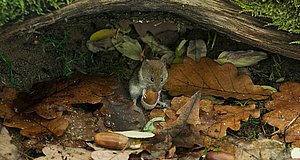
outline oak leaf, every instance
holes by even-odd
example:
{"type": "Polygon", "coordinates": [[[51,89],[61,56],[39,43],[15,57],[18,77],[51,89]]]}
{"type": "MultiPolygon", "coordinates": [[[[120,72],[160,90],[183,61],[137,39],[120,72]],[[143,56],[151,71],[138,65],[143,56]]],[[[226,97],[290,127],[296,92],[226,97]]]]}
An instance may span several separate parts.
{"type": "Polygon", "coordinates": [[[18,148],[12,142],[12,137],[9,132],[5,127],[1,127],[0,136],[0,146],[1,150],[0,151],[0,155],[1,159],[7,159],[5,160],[12,159],[20,159],[21,156],[20,155],[18,148]]]}
{"type": "Polygon", "coordinates": [[[102,102],[102,97],[112,95],[115,89],[118,88],[118,84],[116,80],[111,78],[94,77],[92,78],[87,78],[77,79],[72,83],[68,81],[63,81],[48,85],[42,85],[36,90],[34,95],[25,95],[20,96],[20,100],[17,99],[14,104],[14,107],[25,108],[25,113],[29,113],[36,112],[40,116],[46,119],[52,119],[57,118],[57,112],[64,111],[70,109],[73,104],[81,104],[85,103],[94,104],[102,102]],[[28,107],[19,107],[23,105],[28,107]],[[39,89],[43,87],[43,90],[39,89]]]}
{"type": "MultiPolygon", "coordinates": [[[[199,110],[199,106],[198,103],[200,100],[201,96],[200,92],[196,92],[183,106],[176,111],[175,111],[178,116],[177,119],[173,120],[169,120],[164,123],[163,121],[161,124],[164,127],[161,129],[154,130],[154,132],[159,139],[163,139],[167,135],[171,135],[173,138],[173,143],[177,146],[187,147],[191,147],[195,144],[202,146],[202,142],[199,138],[200,136],[198,131],[197,131],[193,133],[191,132],[191,128],[190,126],[194,123],[199,123],[199,118],[193,114],[192,113],[193,117],[189,115],[194,111],[195,111],[199,110]]],[[[173,110],[171,105],[171,106],[168,110],[173,110]]],[[[180,100],[177,101],[180,102],[180,100]]],[[[181,101],[182,102],[186,100],[181,101]]]]}
{"type": "MultiPolygon", "coordinates": [[[[280,137],[285,137],[285,141],[288,142],[293,142],[294,147],[295,146],[300,146],[300,140],[299,142],[300,136],[300,117],[299,119],[300,113],[300,83],[291,82],[287,82],[282,84],[279,88],[280,92],[279,92],[272,94],[272,96],[273,100],[267,102],[265,106],[268,109],[272,111],[268,113],[267,113],[263,116],[263,120],[264,120],[269,124],[273,126],[278,128],[279,129],[275,132],[282,134],[280,135],[284,135],[280,137]]],[[[272,138],[277,139],[283,141],[283,139],[276,135],[272,138]]]]}
{"type": "Polygon", "coordinates": [[[36,160],[47,160],[51,159],[54,160],[67,159],[71,159],[84,160],[89,159],[91,155],[91,151],[81,148],[75,148],[67,147],[60,145],[48,145],[42,149],[42,153],[43,152],[45,156],[43,156],[33,159],[36,160]]]}
{"type": "Polygon", "coordinates": [[[26,137],[33,138],[37,138],[43,135],[50,135],[52,134],[56,136],[60,136],[63,135],[69,124],[69,121],[62,117],[61,116],[55,119],[51,120],[43,119],[43,118],[36,115],[22,115],[17,114],[11,118],[10,121],[4,122],[3,125],[10,127],[18,128],[22,129],[20,132],[21,135],[26,137]]]}
{"type": "MultiPolygon", "coordinates": [[[[260,110],[255,108],[255,104],[250,104],[249,106],[241,107],[242,106],[222,105],[213,105],[212,109],[208,112],[204,111],[200,113],[201,122],[202,123],[196,126],[199,130],[208,135],[212,137],[217,138],[225,137],[226,135],[226,130],[229,128],[236,131],[240,129],[241,125],[241,121],[247,121],[250,116],[257,118],[260,116],[260,110]]],[[[205,101],[207,100],[202,100],[205,101]]]]}
{"type": "Polygon", "coordinates": [[[215,104],[211,101],[206,99],[200,100],[200,93],[198,90],[191,98],[187,100],[186,97],[175,97],[172,101],[171,106],[168,110],[168,115],[172,115],[172,120],[167,119],[165,123],[160,124],[164,127],[156,132],[161,133],[166,133],[170,134],[173,138],[174,144],[176,140],[176,145],[187,147],[193,146],[194,144],[203,145],[203,139],[200,135],[205,135],[209,136],[213,138],[221,138],[226,136],[226,132],[228,128],[235,130],[239,130],[241,126],[241,121],[247,121],[250,116],[257,118],[260,116],[260,110],[255,108],[255,104],[250,104],[249,106],[241,107],[242,106],[220,105],[215,104]],[[179,116],[174,120],[173,115],[169,112],[174,112],[179,116]],[[176,102],[182,106],[178,109],[176,102]],[[186,101],[186,102],[183,106],[182,104],[186,101]]]}
{"type": "Polygon", "coordinates": [[[184,95],[191,96],[199,90],[204,94],[219,96],[226,98],[232,97],[240,100],[252,98],[253,99],[259,100],[268,98],[271,95],[272,91],[265,89],[258,85],[254,85],[251,79],[248,75],[239,75],[237,69],[234,65],[228,63],[223,65],[221,65],[206,57],[202,57],[198,63],[189,58],[184,59],[183,64],[173,64],[169,70],[169,79],[164,88],[169,91],[169,94],[173,96],[184,95]]]}

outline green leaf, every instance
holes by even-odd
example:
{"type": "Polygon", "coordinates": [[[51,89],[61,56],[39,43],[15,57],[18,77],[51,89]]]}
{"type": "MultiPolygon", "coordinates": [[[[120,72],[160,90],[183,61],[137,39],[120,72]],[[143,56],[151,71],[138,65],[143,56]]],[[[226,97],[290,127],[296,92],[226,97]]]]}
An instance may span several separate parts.
{"type": "Polygon", "coordinates": [[[167,47],[158,43],[155,38],[151,35],[148,34],[141,38],[142,41],[148,45],[151,49],[153,54],[155,55],[159,54],[157,55],[162,55],[170,53],[173,53],[173,51],[172,51],[167,47]]]}
{"type": "Polygon", "coordinates": [[[177,63],[182,63],[183,61],[183,55],[186,51],[187,50],[185,44],[187,41],[188,40],[182,40],[176,48],[175,51],[175,57],[172,63],[179,64],[177,63]]]}
{"type": "Polygon", "coordinates": [[[269,86],[262,85],[261,87],[265,89],[271,90],[273,93],[277,92],[277,89],[273,87],[269,86]]]}
{"type": "Polygon", "coordinates": [[[185,42],[186,44],[187,40],[183,39],[185,40],[182,40],[178,46],[176,47],[175,52],[175,56],[178,57],[184,55],[182,54],[186,52],[185,42]]]}
{"type": "Polygon", "coordinates": [[[113,37],[115,35],[116,31],[115,29],[102,29],[94,33],[90,36],[90,40],[93,41],[97,41],[102,40],[104,39],[113,37]]]}
{"type": "Polygon", "coordinates": [[[300,44],[300,40],[296,41],[290,42],[290,44],[300,44]]]}
{"type": "Polygon", "coordinates": [[[134,60],[140,60],[142,56],[141,53],[142,53],[142,49],[139,43],[136,39],[132,39],[132,38],[126,35],[118,34],[118,35],[112,38],[112,42],[114,46],[119,52],[125,56],[134,60]]]}
{"type": "Polygon", "coordinates": [[[148,132],[132,131],[121,131],[119,132],[113,132],[116,133],[121,134],[127,137],[132,138],[150,138],[155,136],[155,134],[148,132]]]}
{"type": "Polygon", "coordinates": [[[258,62],[267,58],[267,54],[265,52],[249,50],[245,50],[247,51],[223,51],[219,56],[217,60],[214,60],[217,62],[221,64],[228,63],[228,62],[233,64],[237,67],[245,67],[257,64],[258,62]]]}
{"type": "Polygon", "coordinates": [[[91,52],[96,53],[100,51],[107,51],[111,49],[111,48],[115,49],[113,47],[112,40],[109,38],[105,38],[107,39],[103,39],[96,41],[94,41],[88,40],[86,44],[87,47],[91,52]]]}
{"type": "Polygon", "coordinates": [[[193,59],[194,61],[199,62],[201,57],[205,57],[207,53],[207,48],[205,43],[202,39],[199,39],[195,40],[190,40],[189,43],[187,50],[187,56],[193,59]]]}
{"type": "Polygon", "coordinates": [[[164,117],[157,117],[155,118],[154,118],[147,122],[147,123],[143,129],[143,130],[147,132],[151,132],[157,128],[152,124],[155,122],[164,122],[165,121],[164,117]]]}

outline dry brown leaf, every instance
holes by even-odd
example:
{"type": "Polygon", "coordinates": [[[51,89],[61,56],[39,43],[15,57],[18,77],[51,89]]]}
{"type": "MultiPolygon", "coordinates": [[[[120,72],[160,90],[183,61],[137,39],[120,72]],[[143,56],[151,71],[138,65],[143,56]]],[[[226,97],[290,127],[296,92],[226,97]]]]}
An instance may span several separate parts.
{"type": "MultiPolygon", "coordinates": [[[[197,105],[199,100],[201,96],[200,92],[198,92],[188,100],[184,105],[184,106],[177,110],[178,111],[176,112],[181,114],[174,120],[168,120],[164,123],[160,123],[163,127],[162,129],[158,129],[154,131],[156,133],[156,137],[159,139],[163,139],[166,135],[171,135],[173,138],[173,143],[177,146],[188,147],[192,147],[195,143],[202,147],[202,143],[198,136],[200,136],[198,131],[192,132],[190,126],[194,123],[199,123],[199,118],[194,116],[189,117],[192,111],[196,111],[199,110],[199,105],[197,105]]],[[[181,100],[177,99],[175,99],[179,102],[183,102],[181,100]]],[[[183,99],[186,97],[182,97],[183,99]]],[[[177,106],[179,105],[175,105],[173,106],[177,106]]]]}
{"type": "MultiPolygon", "coordinates": [[[[274,93],[272,96],[273,100],[267,102],[265,106],[270,110],[272,110],[272,111],[264,115],[263,118],[267,123],[273,126],[278,128],[278,131],[276,131],[285,137],[285,141],[288,142],[293,142],[293,145],[300,147],[300,140],[299,142],[300,136],[300,117],[299,119],[300,113],[300,83],[286,82],[279,87],[280,92],[274,93]]],[[[278,137],[276,134],[273,138],[283,141],[283,139],[278,137]]]]}
{"type": "Polygon", "coordinates": [[[137,154],[143,151],[141,150],[125,150],[123,151],[111,150],[103,148],[98,148],[97,150],[92,152],[90,157],[91,157],[92,160],[125,160],[129,159],[130,154],[137,154]]]}
{"type": "Polygon", "coordinates": [[[5,87],[4,88],[3,87],[1,92],[0,90],[0,118],[8,119],[12,118],[15,114],[15,111],[13,109],[12,104],[11,106],[12,101],[16,98],[17,94],[17,92],[15,88],[5,87]]]}
{"type": "Polygon", "coordinates": [[[102,102],[102,97],[112,95],[114,90],[119,87],[118,86],[116,79],[108,78],[97,77],[92,79],[84,79],[75,84],[71,85],[64,89],[53,94],[49,97],[42,100],[42,102],[35,105],[34,109],[38,114],[44,118],[48,119],[52,119],[57,117],[55,113],[59,111],[64,110],[64,108],[71,108],[71,105],[74,104],[85,103],[94,104],[102,102]]]}
{"type": "Polygon", "coordinates": [[[226,98],[233,97],[241,100],[250,98],[259,100],[268,98],[271,94],[271,91],[264,89],[260,86],[254,85],[251,79],[248,75],[239,75],[237,69],[234,65],[228,63],[228,64],[221,65],[206,57],[201,58],[199,63],[196,62],[189,58],[185,58],[183,64],[173,64],[169,70],[169,77],[168,81],[164,87],[173,96],[184,95],[191,96],[199,90],[204,94],[219,96],[226,98]]]}
{"type": "Polygon", "coordinates": [[[204,145],[207,150],[215,150],[213,149],[218,148],[221,150],[219,151],[224,151],[231,154],[235,154],[237,149],[236,144],[240,139],[237,138],[239,137],[232,137],[228,136],[224,137],[224,140],[217,139],[206,135],[200,135],[201,140],[202,140],[204,145]]]}
{"type": "Polygon", "coordinates": [[[209,112],[204,112],[204,111],[200,113],[201,123],[201,124],[196,126],[199,130],[212,137],[217,138],[225,137],[226,135],[226,130],[229,128],[236,131],[240,129],[241,125],[241,121],[247,121],[250,116],[257,118],[260,116],[260,110],[255,108],[255,104],[250,104],[249,106],[241,107],[242,106],[221,105],[214,105],[211,111],[209,112]]]}
{"type": "Polygon", "coordinates": [[[16,115],[12,117],[9,121],[3,122],[3,126],[4,125],[8,127],[10,127],[22,129],[34,127],[39,126],[38,124],[33,121],[35,120],[30,119],[28,116],[16,114],[16,115]]]}
{"type": "Polygon", "coordinates": [[[42,123],[40,123],[44,126],[55,135],[58,136],[62,136],[68,127],[69,125],[69,121],[63,117],[61,117],[48,121],[42,123]]]}
{"type": "MultiPolygon", "coordinates": [[[[178,106],[176,102],[182,105],[183,102],[187,100],[186,97],[179,97],[175,98],[171,103],[172,104],[168,112],[174,111],[178,115],[177,119],[169,120],[167,119],[165,123],[160,124],[164,127],[155,131],[161,134],[166,133],[170,134],[173,138],[173,142],[178,146],[189,147],[195,144],[202,145],[203,141],[202,135],[206,135],[215,138],[221,138],[226,136],[226,132],[228,128],[235,130],[239,130],[241,126],[241,121],[247,121],[250,116],[257,118],[260,116],[260,110],[255,108],[255,105],[253,104],[243,107],[239,106],[221,105],[215,105],[212,101],[205,99],[200,101],[200,94],[198,91],[194,96],[189,99],[180,109],[176,110],[178,106]],[[172,109],[174,105],[176,109],[172,109]]],[[[173,114],[169,113],[171,115],[173,114]]]]}
{"type": "Polygon", "coordinates": [[[104,128],[103,123],[98,123],[98,118],[94,117],[92,112],[88,112],[81,109],[75,109],[68,111],[68,114],[62,115],[62,117],[50,120],[44,119],[35,114],[24,114],[20,115],[16,114],[13,118],[8,121],[3,123],[5,126],[23,129],[20,132],[21,135],[32,139],[36,139],[37,141],[34,147],[38,146],[42,146],[49,143],[54,144],[58,143],[65,146],[71,147],[75,147],[84,146],[86,141],[92,141],[95,133],[98,130],[108,130],[108,128],[104,128]],[[52,137],[56,137],[50,141],[42,137],[46,136],[49,138],[52,137]]]}
{"type": "Polygon", "coordinates": [[[12,106],[9,104],[0,104],[0,117],[3,118],[8,119],[12,118],[15,114],[15,113],[12,106]]]}
{"type": "Polygon", "coordinates": [[[146,124],[146,120],[144,115],[141,109],[136,106],[134,107],[132,100],[124,99],[124,97],[118,96],[112,96],[105,102],[103,106],[100,110],[103,115],[105,115],[105,122],[104,120],[105,125],[115,131],[115,130],[119,131],[128,130],[137,130],[142,128],[146,124]]]}
{"type": "Polygon", "coordinates": [[[263,160],[280,159],[285,160],[291,157],[286,153],[286,148],[285,144],[281,143],[280,142],[268,139],[260,139],[262,140],[244,141],[239,141],[236,148],[236,159],[239,160],[247,159],[248,160],[256,160],[258,159],[263,160]]]}
{"type": "Polygon", "coordinates": [[[243,107],[239,106],[223,105],[214,105],[212,101],[205,99],[197,102],[192,100],[189,101],[181,108],[177,111],[179,115],[178,119],[185,121],[193,127],[193,130],[201,131],[205,134],[215,138],[225,137],[227,128],[234,130],[240,130],[240,121],[247,121],[250,116],[257,118],[261,115],[259,109],[255,109],[255,105],[251,104],[248,106],[243,107]],[[195,106],[190,113],[186,112],[186,111],[182,109],[189,105],[190,105],[191,101],[195,106]],[[182,115],[180,114],[189,114],[186,119],[180,118],[182,115]]]}
{"type": "MultiPolygon", "coordinates": [[[[18,94],[17,99],[12,102],[12,99],[7,100],[7,104],[0,105],[0,116],[8,119],[3,123],[5,126],[17,128],[21,129],[20,134],[31,139],[36,139],[35,146],[43,146],[49,144],[49,143],[54,144],[58,143],[67,146],[76,147],[85,145],[85,141],[92,141],[94,137],[94,133],[98,130],[108,130],[109,128],[105,127],[103,123],[104,116],[99,110],[102,104],[97,104],[103,102],[104,97],[111,97],[118,102],[118,99],[114,99],[113,94],[118,85],[117,80],[110,78],[92,77],[94,78],[80,78],[74,79],[73,83],[65,80],[57,83],[47,84],[39,84],[34,87],[33,94],[22,92],[18,94]],[[20,112],[16,113],[15,114],[14,109],[20,112]]],[[[124,115],[123,118],[127,120],[121,124],[123,128],[129,126],[125,123],[137,117],[133,116],[127,117],[128,108],[124,108],[122,113],[115,111],[117,107],[111,107],[115,109],[111,115],[117,116],[120,114],[124,115]]],[[[137,123],[133,122],[131,124],[137,126],[137,123]]]]}
{"type": "Polygon", "coordinates": [[[108,130],[104,126],[99,123],[97,123],[99,117],[93,116],[93,113],[85,111],[81,109],[75,109],[73,110],[68,112],[68,114],[64,115],[64,118],[70,122],[69,126],[66,131],[59,139],[62,145],[72,147],[84,146],[85,141],[90,141],[94,140],[94,136],[96,132],[97,131],[108,130]]]}
{"type": "Polygon", "coordinates": [[[149,115],[150,120],[151,119],[157,117],[164,117],[165,116],[165,112],[161,109],[155,108],[152,110],[151,111],[149,115]]]}
{"type": "Polygon", "coordinates": [[[64,159],[73,160],[85,160],[89,159],[91,155],[91,151],[85,149],[79,148],[74,148],[57,145],[51,145],[43,148],[42,150],[45,155],[38,158],[33,159],[36,160],[50,160],[48,159],[55,160],[60,160],[64,159]]]}
{"type": "Polygon", "coordinates": [[[78,83],[79,79],[79,77],[74,77],[76,78],[68,78],[55,82],[56,81],[50,82],[41,82],[33,85],[33,86],[29,93],[27,92],[19,92],[16,97],[13,101],[14,110],[18,112],[23,112],[25,111],[29,113],[30,112],[34,112],[34,108],[33,106],[39,103],[44,99],[52,95],[57,92],[61,91],[74,84],[78,83]]]}
{"type": "Polygon", "coordinates": [[[0,150],[0,159],[7,160],[12,160],[21,159],[21,156],[19,152],[17,147],[13,144],[12,143],[12,138],[9,133],[7,129],[5,127],[1,127],[0,132],[0,150]]]}
{"type": "Polygon", "coordinates": [[[283,83],[279,88],[279,92],[274,93],[272,94],[272,98],[273,100],[266,103],[265,107],[269,109],[274,109],[283,107],[288,108],[287,105],[300,105],[300,83],[292,82],[285,82],[287,83],[283,83]]]}
{"type": "Polygon", "coordinates": [[[37,138],[41,136],[46,134],[49,135],[54,134],[55,136],[59,136],[63,135],[69,124],[69,121],[68,121],[62,117],[58,117],[57,119],[49,120],[44,119],[36,115],[21,115],[17,114],[8,121],[3,123],[4,126],[18,128],[22,129],[20,132],[20,134],[26,137],[33,138],[37,138]]]}
{"type": "Polygon", "coordinates": [[[161,141],[158,143],[149,144],[145,146],[146,150],[151,153],[152,157],[151,159],[165,159],[165,155],[166,157],[167,152],[172,146],[172,137],[170,135],[166,135],[163,141],[161,141]]]}
{"type": "Polygon", "coordinates": [[[280,142],[268,139],[256,139],[251,141],[247,140],[243,140],[237,137],[233,137],[227,136],[224,138],[227,140],[221,141],[216,139],[212,139],[211,137],[206,136],[202,138],[205,144],[205,146],[208,150],[212,150],[215,148],[219,148],[220,150],[230,154],[235,155],[235,159],[238,160],[255,160],[260,159],[258,160],[277,159],[286,159],[290,157],[287,153],[286,155],[285,148],[286,150],[284,143],[280,143],[280,142]]]}
{"type": "Polygon", "coordinates": [[[50,134],[46,128],[42,126],[37,126],[35,127],[30,127],[22,129],[20,132],[21,135],[29,138],[34,139],[45,136],[50,134]]]}
{"type": "Polygon", "coordinates": [[[70,109],[73,104],[78,104],[87,103],[92,104],[101,103],[103,96],[107,96],[112,95],[115,89],[118,88],[118,84],[116,80],[112,78],[94,77],[89,77],[85,78],[69,80],[65,80],[52,84],[40,84],[33,88],[33,95],[27,93],[21,92],[16,99],[13,104],[16,109],[20,112],[30,113],[35,112],[40,116],[46,119],[52,119],[57,118],[57,112],[64,111],[70,109]]]}

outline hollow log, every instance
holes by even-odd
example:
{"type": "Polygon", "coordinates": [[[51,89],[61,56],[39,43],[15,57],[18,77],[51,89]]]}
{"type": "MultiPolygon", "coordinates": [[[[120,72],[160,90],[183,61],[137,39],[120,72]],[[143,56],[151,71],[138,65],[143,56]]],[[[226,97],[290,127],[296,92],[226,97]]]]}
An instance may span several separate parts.
{"type": "Polygon", "coordinates": [[[0,42],[6,40],[15,35],[30,32],[52,24],[57,22],[62,21],[76,17],[84,16],[108,12],[131,12],[135,11],[144,12],[148,12],[157,11],[171,13],[177,15],[208,29],[213,29],[226,35],[237,41],[239,41],[265,50],[274,53],[300,60],[300,45],[294,45],[288,44],[292,41],[300,40],[300,35],[291,34],[283,31],[279,31],[270,27],[265,27],[266,21],[249,15],[240,13],[240,8],[232,3],[228,0],[146,0],[79,0],[54,12],[27,20],[21,23],[5,27],[0,32],[0,42]]]}

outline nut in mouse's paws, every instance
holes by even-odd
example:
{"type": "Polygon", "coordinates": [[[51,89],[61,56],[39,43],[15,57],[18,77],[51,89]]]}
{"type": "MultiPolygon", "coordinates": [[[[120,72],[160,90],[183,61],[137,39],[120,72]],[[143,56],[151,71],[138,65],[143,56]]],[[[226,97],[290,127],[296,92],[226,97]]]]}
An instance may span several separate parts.
{"type": "Polygon", "coordinates": [[[159,98],[159,93],[157,92],[152,91],[151,89],[148,89],[144,92],[146,93],[142,95],[142,101],[146,103],[147,104],[152,105],[156,105],[157,102],[159,98]]]}

